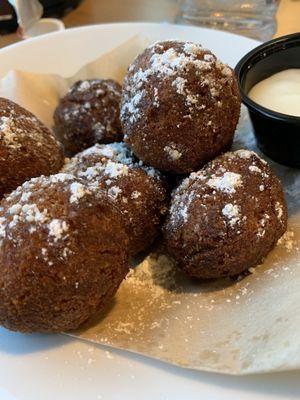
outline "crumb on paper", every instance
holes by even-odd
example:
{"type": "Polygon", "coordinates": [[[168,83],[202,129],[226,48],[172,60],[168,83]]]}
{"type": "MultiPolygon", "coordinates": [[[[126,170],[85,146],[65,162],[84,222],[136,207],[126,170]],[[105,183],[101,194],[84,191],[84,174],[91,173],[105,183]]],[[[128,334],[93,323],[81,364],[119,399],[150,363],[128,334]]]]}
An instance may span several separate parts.
{"type": "MultiPolygon", "coordinates": [[[[295,236],[294,231],[290,230],[289,230],[284,233],[284,235],[278,240],[277,244],[284,247],[288,252],[291,252],[295,247],[296,241],[294,238],[295,236]]],[[[298,248],[295,249],[298,250],[298,248]]]]}

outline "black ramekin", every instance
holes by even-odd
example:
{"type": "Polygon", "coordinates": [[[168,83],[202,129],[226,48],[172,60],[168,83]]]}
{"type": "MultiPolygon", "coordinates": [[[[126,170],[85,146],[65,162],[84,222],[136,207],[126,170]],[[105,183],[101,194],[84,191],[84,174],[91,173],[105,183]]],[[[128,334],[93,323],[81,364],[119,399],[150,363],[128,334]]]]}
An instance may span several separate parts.
{"type": "Polygon", "coordinates": [[[258,82],[280,71],[292,68],[300,68],[300,33],[295,33],[269,41],[257,47],[244,56],[235,67],[235,70],[241,94],[242,102],[248,107],[250,118],[252,122],[257,144],[261,151],[274,160],[281,164],[300,168],[300,117],[292,116],[273,111],[262,106],[251,100],[248,96],[250,89],[258,82]]]}

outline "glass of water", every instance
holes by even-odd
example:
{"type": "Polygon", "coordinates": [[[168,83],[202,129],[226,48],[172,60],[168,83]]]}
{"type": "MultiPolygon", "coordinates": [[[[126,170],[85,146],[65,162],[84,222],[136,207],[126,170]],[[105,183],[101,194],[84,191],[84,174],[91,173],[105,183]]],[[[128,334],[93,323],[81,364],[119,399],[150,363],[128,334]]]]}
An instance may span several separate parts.
{"type": "Polygon", "coordinates": [[[210,28],[225,30],[259,40],[264,41],[268,40],[274,35],[276,27],[275,16],[279,2],[279,0],[255,0],[249,1],[243,0],[239,1],[231,0],[182,0],[180,7],[180,11],[176,19],[176,23],[198,25],[210,28]]]}

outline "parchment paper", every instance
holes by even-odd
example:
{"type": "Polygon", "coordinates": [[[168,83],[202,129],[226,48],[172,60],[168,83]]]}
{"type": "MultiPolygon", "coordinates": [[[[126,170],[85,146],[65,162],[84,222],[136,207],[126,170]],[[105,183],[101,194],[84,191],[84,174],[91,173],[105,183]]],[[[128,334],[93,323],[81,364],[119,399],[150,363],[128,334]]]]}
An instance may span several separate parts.
{"type": "MultiPolygon", "coordinates": [[[[106,313],[70,335],[83,339],[138,353],[184,367],[223,373],[240,374],[295,369],[300,367],[300,171],[278,165],[268,160],[283,182],[289,209],[289,225],[288,232],[266,259],[264,263],[251,271],[248,275],[235,280],[223,280],[202,283],[188,279],[175,269],[171,261],[164,254],[159,241],[151,254],[130,273],[120,288],[114,300],[106,313]]],[[[83,68],[74,76],[67,79],[54,75],[35,74],[12,70],[0,82],[0,96],[8,97],[35,113],[47,125],[52,128],[52,115],[58,100],[73,82],[83,78],[106,77],[113,78],[121,82],[128,65],[133,59],[152,40],[137,36],[83,68]]],[[[243,107],[234,145],[235,148],[248,148],[257,151],[246,111],[243,107]]]]}

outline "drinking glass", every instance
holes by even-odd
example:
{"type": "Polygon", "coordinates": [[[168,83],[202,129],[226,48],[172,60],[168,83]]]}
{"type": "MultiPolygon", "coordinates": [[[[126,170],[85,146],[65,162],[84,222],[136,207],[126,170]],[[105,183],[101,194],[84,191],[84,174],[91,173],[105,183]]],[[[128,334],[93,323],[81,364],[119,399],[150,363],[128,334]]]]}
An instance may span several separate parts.
{"type": "Polygon", "coordinates": [[[279,4],[279,0],[255,0],[249,1],[243,0],[239,1],[231,0],[182,0],[180,7],[180,11],[176,18],[176,23],[191,24],[228,31],[263,41],[269,40],[274,35],[276,27],[275,15],[279,4]]]}

